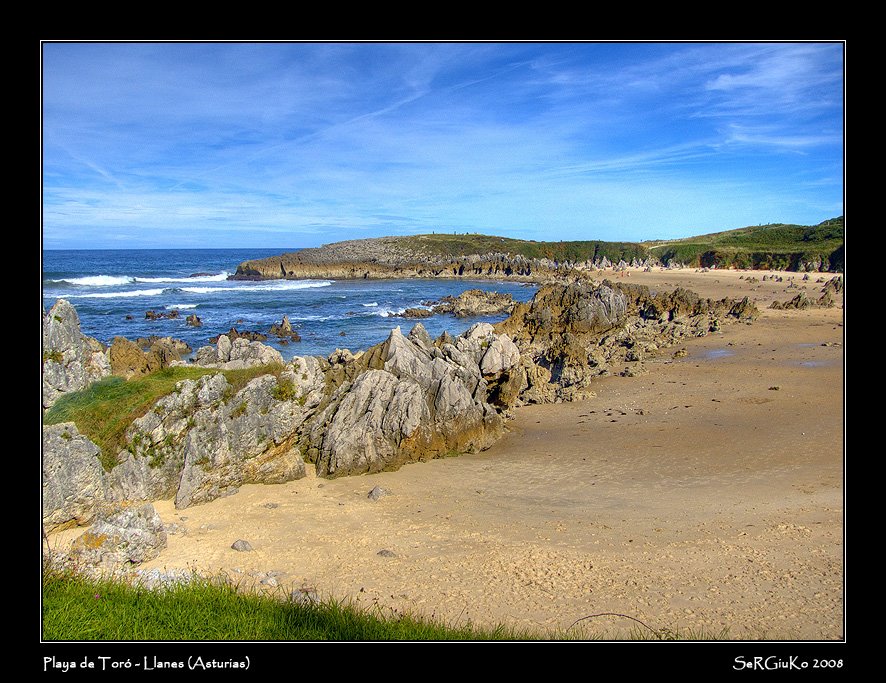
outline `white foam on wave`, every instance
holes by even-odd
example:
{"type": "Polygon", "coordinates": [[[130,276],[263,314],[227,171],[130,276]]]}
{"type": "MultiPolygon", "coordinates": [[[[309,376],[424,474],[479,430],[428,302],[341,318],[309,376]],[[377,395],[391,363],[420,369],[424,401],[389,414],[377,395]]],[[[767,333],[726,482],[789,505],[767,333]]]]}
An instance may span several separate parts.
{"type": "Polygon", "coordinates": [[[55,283],[66,282],[73,285],[82,286],[96,286],[100,287],[109,286],[117,286],[127,284],[131,284],[136,280],[132,277],[126,276],[95,275],[97,276],[89,276],[50,281],[55,283]]]}
{"type": "Polygon", "coordinates": [[[402,308],[391,308],[385,307],[371,313],[373,315],[377,315],[381,317],[395,317],[400,316],[405,313],[409,309],[413,309],[432,310],[432,308],[428,306],[420,304],[409,306],[402,308]]]}
{"type": "Polygon", "coordinates": [[[179,289],[184,292],[203,294],[207,294],[219,292],[228,292],[235,291],[239,292],[260,291],[285,291],[324,287],[330,286],[334,283],[330,281],[271,281],[263,283],[252,283],[232,286],[216,287],[183,287],[179,289]]]}
{"type": "Polygon", "coordinates": [[[160,295],[165,291],[162,289],[147,289],[143,290],[136,290],[120,292],[107,292],[84,294],[75,294],[67,295],[66,298],[124,298],[137,297],[156,296],[160,295]]]}
{"type": "Polygon", "coordinates": [[[375,302],[370,302],[372,303],[366,303],[360,304],[364,307],[377,307],[379,303],[375,302]]]}
{"type": "Polygon", "coordinates": [[[385,308],[373,312],[372,315],[376,315],[380,317],[393,317],[401,315],[406,312],[406,308],[399,309],[385,308]]]}
{"type": "Polygon", "coordinates": [[[174,304],[170,305],[166,305],[164,308],[167,310],[179,310],[194,309],[199,306],[196,304],[174,304]]]}
{"type": "Polygon", "coordinates": [[[301,321],[325,321],[335,319],[341,319],[341,316],[337,316],[329,315],[325,316],[313,315],[299,315],[295,316],[290,316],[290,320],[301,321]]]}
{"type": "Polygon", "coordinates": [[[192,277],[156,277],[152,278],[136,277],[134,282],[145,283],[168,283],[209,282],[226,281],[231,273],[223,272],[218,274],[194,276],[192,277]]]}

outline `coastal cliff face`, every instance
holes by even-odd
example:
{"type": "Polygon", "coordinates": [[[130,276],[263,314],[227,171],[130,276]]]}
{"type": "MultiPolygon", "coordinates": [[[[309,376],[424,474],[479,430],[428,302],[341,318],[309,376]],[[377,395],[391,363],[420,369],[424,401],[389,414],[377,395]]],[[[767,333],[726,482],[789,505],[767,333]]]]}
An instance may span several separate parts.
{"type": "Polygon", "coordinates": [[[711,301],[686,290],[655,294],[645,287],[609,282],[577,282],[542,286],[531,302],[516,304],[510,317],[496,326],[478,322],[457,338],[445,333],[433,340],[419,323],[405,336],[397,326],[384,342],[357,354],[338,349],[328,357],[297,357],[284,365],[260,343],[220,336],[216,345],[197,350],[197,358],[209,372],[198,379],[183,380],[130,425],[115,467],[105,472],[99,463],[99,449],[71,424],[44,426],[44,524],[48,530],[87,523],[107,506],[174,498],[177,507],[184,508],[234,493],[246,483],[280,483],[305,476],[306,463],[313,463],[319,476],[336,477],[398,468],[405,463],[485,449],[502,436],[509,408],[526,403],[549,403],[593,396],[593,379],[608,374],[640,375],[644,359],[690,336],[704,336],[731,321],[752,321],[758,311],[747,299],[711,301]],[[251,365],[267,369],[236,391],[221,370],[251,365]]]}

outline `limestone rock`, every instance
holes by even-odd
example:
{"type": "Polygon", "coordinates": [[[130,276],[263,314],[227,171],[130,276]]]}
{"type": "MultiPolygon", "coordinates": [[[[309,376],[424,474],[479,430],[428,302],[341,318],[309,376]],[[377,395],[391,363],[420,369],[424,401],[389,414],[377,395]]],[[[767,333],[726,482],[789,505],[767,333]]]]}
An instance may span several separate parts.
{"type": "Polygon", "coordinates": [[[415,344],[426,350],[431,350],[434,346],[433,341],[426,329],[421,323],[416,323],[409,332],[408,339],[415,344]]]}
{"type": "Polygon", "coordinates": [[[518,364],[520,359],[520,351],[507,335],[493,335],[480,362],[480,366],[481,372],[485,375],[495,375],[512,368],[518,364]]]}
{"type": "Polygon", "coordinates": [[[43,346],[42,381],[43,408],[48,408],[63,394],[84,389],[90,384],[111,374],[111,368],[105,347],[98,341],[81,333],[79,318],[74,307],[67,300],[61,299],[47,312],[43,312],[42,323],[42,342],[43,346]]]}
{"type": "Polygon", "coordinates": [[[174,319],[179,319],[179,310],[171,310],[167,312],[162,311],[160,312],[150,310],[145,313],[145,319],[151,320],[174,319]]]}
{"type": "Polygon", "coordinates": [[[367,496],[369,499],[375,501],[384,496],[392,494],[389,490],[378,486],[374,486],[369,492],[367,496]]]}
{"type": "Polygon", "coordinates": [[[119,336],[114,338],[109,351],[109,358],[113,374],[127,378],[149,374],[154,371],[160,369],[160,364],[157,358],[144,353],[134,342],[119,336]]]}
{"type": "Polygon", "coordinates": [[[417,445],[429,439],[426,426],[430,421],[430,414],[420,386],[416,381],[408,378],[402,381],[395,375],[385,370],[368,370],[360,375],[335,408],[322,441],[318,473],[324,476],[379,471],[402,460],[401,447],[411,439],[417,445]]]}
{"type": "Polygon", "coordinates": [[[89,565],[109,568],[142,563],[158,556],[167,544],[167,536],[161,520],[151,503],[115,506],[100,511],[94,524],[83,534],[74,541],[71,554],[80,562],[89,565]]]}
{"type": "Polygon", "coordinates": [[[801,292],[795,296],[790,300],[786,302],[773,301],[770,305],[770,309],[781,310],[803,310],[814,307],[815,303],[807,296],[805,292],[801,292]]]}
{"type": "MultiPolygon", "coordinates": [[[[703,336],[720,329],[724,319],[751,320],[760,313],[749,299],[712,301],[687,290],[678,288],[671,292],[657,294],[644,286],[604,281],[599,284],[583,281],[542,286],[532,301],[516,305],[510,317],[494,327],[497,334],[506,334],[516,345],[521,355],[519,366],[507,371],[507,381],[499,380],[495,385],[512,401],[511,392],[518,391],[518,402],[551,402],[580,399],[593,394],[592,385],[594,378],[616,371],[622,363],[639,361],[663,347],[674,345],[689,336],[703,336]]],[[[639,367],[628,372],[640,372],[639,367]]]]}
{"type": "Polygon", "coordinates": [[[133,422],[126,435],[128,448],[119,455],[120,462],[108,476],[113,498],[117,500],[148,500],[174,498],[178,507],[187,507],[233,493],[244,483],[280,483],[305,476],[304,462],[296,442],[298,428],[320,400],[322,375],[318,376],[319,361],[300,359],[301,364],[293,363],[277,377],[273,373],[257,377],[236,393],[221,373],[179,382],[174,392],[158,400],[153,409],[133,422]]]}
{"type": "Polygon", "coordinates": [[[450,344],[441,342],[442,348],[432,342],[423,327],[417,326],[405,337],[397,326],[385,342],[369,350],[362,357],[346,360],[335,389],[326,406],[313,420],[308,436],[308,452],[316,460],[319,476],[335,476],[392,469],[410,461],[424,460],[451,452],[476,451],[487,447],[502,434],[503,421],[496,408],[488,402],[488,384],[479,367],[482,357],[494,346],[489,362],[491,372],[500,374],[501,368],[514,360],[511,347],[486,323],[478,323],[450,344]],[[344,373],[344,368],[351,368],[350,374],[344,373]]]}
{"type": "Polygon", "coordinates": [[[283,366],[284,362],[280,352],[258,341],[251,341],[241,336],[232,340],[228,335],[218,335],[215,347],[205,346],[197,350],[195,362],[198,366],[225,369],[240,369],[262,365],[277,364],[283,366]]]}
{"type": "Polygon", "coordinates": [[[74,423],[68,422],[43,427],[42,446],[42,494],[43,524],[46,531],[53,531],[75,526],[85,526],[93,520],[98,506],[105,502],[108,494],[108,486],[100,459],[100,448],[79,433],[74,423]]]}

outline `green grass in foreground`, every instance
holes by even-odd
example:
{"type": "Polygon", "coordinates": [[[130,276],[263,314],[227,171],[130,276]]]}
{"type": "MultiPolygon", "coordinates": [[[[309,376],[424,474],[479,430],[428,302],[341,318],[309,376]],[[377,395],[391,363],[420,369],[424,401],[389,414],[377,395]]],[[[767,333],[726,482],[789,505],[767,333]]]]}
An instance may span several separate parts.
{"type": "Polygon", "coordinates": [[[334,640],[345,641],[418,640],[500,640],[531,639],[531,635],[504,628],[481,630],[469,625],[451,627],[401,614],[384,617],[336,601],[326,601],[317,605],[304,605],[252,592],[237,592],[231,585],[202,580],[157,591],[131,586],[119,581],[89,579],[63,572],[47,571],[43,580],[43,640],[168,641],[172,640],[225,641],[235,640],[258,641],[334,640]]]}
{"type": "MultiPolygon", "coordinates": [[[[161,590],[150,590],[130,585],[118,580],[94,580],[65,571],[45,569],[43,580],[43,641],[305,641],[472,640],[600,640],[609,638],[605,633],[593,633],[586,624],[553,633],[538,633],[501,626],[489,630],[470,625],[452,625],[389,610],[387,614],[332,600],[313,605],[302,605],[272,594],[238,591],[228,583],[202,579],[161,590]]],[[[667,629],[653,630],[645,624],[612,639],[623,640],[717,640],[726,638],[726,632],[708,634],[667,629]]]]}
{"type": "MultiPolygon", "coordinates": [[[[91,385],[84,390],[62,396],[44,416],[44,424],[48,425],[71,421],[75,423],[79,432],[95,443],[101,450],[101,460],[105,469],[109,471],[117,464],[117,455],[125,446],[125,432],[134,420],[146,414],[158,399],[172,392],[179,381],[188,379],[195,380],[203,375],[220,372],[215,369],[181,366],[159,370],[149,375],[128,380],[113,375],[91,385]]],[[[223,371],[235,393],[252,379],[263,374],[278,373],[283,369],[279,364],[241,370],[223,371]]]]}

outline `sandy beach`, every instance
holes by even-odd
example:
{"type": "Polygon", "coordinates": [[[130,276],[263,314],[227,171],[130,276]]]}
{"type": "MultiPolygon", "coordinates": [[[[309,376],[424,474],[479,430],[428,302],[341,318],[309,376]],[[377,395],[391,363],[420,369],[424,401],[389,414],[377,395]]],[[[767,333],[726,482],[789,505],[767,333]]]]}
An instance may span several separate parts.
{"type": "Polygon", "coordinates": [[[760,281],[765,272],[738,271],[630,271],[629,282],[670,289],[680,285],[712,298],[751,296],[762,312],[756,322],[724,324],[721,331],[666,350],[646,364],[648,374],[600,378],[594,398],[580,402],[517,408],[506,436],[486,452],[408,465],[395,472],[327,480],[312,475],[287,484],[243,486],[238,494],[179,511],[167,500],[154,505],[170,529],[167,550],[143,568],[207,570],[284,593],[301,588],[370,607],[428,615],[452,623],[503,624],[545,632],[566,629],[589,614],[614,613],[630,617],[592,617],[573,627],[581,635],[614,638],[660,629],[754,640],[841,640],[844,635],[844,319],[841,294],[836,309],[770,310],[771,300],[787,301],[803,288],[815,300],[829,274],[780,273],[784,282],[760,281]],[[254,550],[240,553],[230,547],[238,539],[248,540],[254,550]],[[375,501],[366,496],[376,485],[391,492],[375,501]]]}

